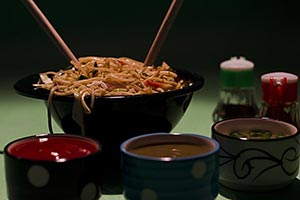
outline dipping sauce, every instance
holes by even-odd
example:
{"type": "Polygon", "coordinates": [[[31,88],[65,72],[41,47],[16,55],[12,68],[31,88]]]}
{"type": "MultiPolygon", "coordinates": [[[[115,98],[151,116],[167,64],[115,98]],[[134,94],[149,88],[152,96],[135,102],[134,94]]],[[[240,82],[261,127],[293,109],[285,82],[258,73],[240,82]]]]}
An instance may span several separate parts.
{"type": "Polygon", "coordinates": [[[99,144],[91,139],[73,136],[56,136],[52,135],[50,136],[42,136],[32,137],[25,139],[20,140],[13,143],[8,147],[8,152],[15,157],[33,160],[53,161],[58,162],[62,162],[78,158],[84,157],[101,149],[100,148],[99,144]]]}
{"type": "Polygon", "coordinates": [[[254,130],[244,131],[238,130],[240,131],[234,131],[229,134],[229,136],[237,138],[244,140],[259,140],[274,139],[283,138],[281,137],[285,137],[288,135],[278,132],[272,132],[268,130],[254,130]]]}
{"type": "Polygon", "coordinates": [[[213,146],[205,143],[201,144],[180,143],[164,143],[162,144],[154,144],[143,146],[138,147],[131,149],[127,150],[132,153],[144,156],[154,157],[167,158],[175,158],[188,157],[206,153],[210,151],[214,148],[213,146]]]}

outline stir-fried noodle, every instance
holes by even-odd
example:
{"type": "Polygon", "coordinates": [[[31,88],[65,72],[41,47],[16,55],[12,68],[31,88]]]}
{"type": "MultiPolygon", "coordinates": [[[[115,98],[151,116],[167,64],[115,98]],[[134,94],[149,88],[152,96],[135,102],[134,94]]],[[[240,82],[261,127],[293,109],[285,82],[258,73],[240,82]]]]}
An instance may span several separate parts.
{"type": "Polygon", "coordinates": [[[119,58],[105,57],[94,57],[90,56],[79,58],[79,66],[74,63],[68,69],[60,70],[56,72],[50,71],[44,73],[40,73],[40,78],[39,82],[33,85],[36,88],[41,88],[50,90],[48,105],[48,116],[51,109],[51,100],[53,96],[75,96],[82,106],[85,113],[90,114],[94,104],[95,97],[100,96],[122,96],[159,93],[184,88],[184,81],[179,79],[175,71],[168,65],[164,62],[159,66],[144,66],[143,63],[124,57],[119,58]],[[85,97],[91,97],[90,105],[86,104],[85,97]]]}

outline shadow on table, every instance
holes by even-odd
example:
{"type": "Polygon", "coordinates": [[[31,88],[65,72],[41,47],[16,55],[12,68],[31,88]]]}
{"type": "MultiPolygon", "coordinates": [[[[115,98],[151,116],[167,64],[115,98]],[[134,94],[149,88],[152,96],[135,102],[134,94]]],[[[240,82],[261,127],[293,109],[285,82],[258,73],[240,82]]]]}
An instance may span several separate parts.
{"type": "Polygon", "coordinates": [[[244,192],[230,189],[222,185],[219,186],[219,194],[222,196],[232,200],[283,200],[281,199],[295,200],[300,198],[300,181],[299,179],[295,179],[291,184],[286,187],[282,189],[278,189],[273,191],[263,192],[259,192],[253,193],[255,192],[244,192]]]}

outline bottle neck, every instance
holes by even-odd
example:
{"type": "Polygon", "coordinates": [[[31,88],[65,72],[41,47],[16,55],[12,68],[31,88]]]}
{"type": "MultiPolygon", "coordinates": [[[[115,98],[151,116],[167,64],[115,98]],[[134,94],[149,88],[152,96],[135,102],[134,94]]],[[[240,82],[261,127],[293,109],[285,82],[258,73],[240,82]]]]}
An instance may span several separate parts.
{"type": "Polygon", "coordinates": [[[256,101],[255,97],[256,97],[255,93],[255,89],[253,87],[237,88],[233,87],[229,87],[225,88],[225,87],[220,90],[220,101],[224,104],[243,105],[251,105],[255,104],[256,106],[256,101]]]}
{"type": "Polygon", "coordinates": [[[262,103],[260,107],[258,116],[261,117],[265,117],[278,120],[284,121],[292,124],[299,128],[299,112],[298,102],[296,101],[276,103],[277,104],[269,104],[268,102],[262,101],[262,103]]]}
{"type": "Polygon", "coordinates": [[[213,113],[213,118],[214,122],[225,119],[228,119],[242,117],[253,117],[257,116],[258,108],[255,97],[255,90],[253,87],[241,88],[231,87],[233,88],[224,88],[224,87],[220,89],[220,95],[218,103],[213,113]]]}

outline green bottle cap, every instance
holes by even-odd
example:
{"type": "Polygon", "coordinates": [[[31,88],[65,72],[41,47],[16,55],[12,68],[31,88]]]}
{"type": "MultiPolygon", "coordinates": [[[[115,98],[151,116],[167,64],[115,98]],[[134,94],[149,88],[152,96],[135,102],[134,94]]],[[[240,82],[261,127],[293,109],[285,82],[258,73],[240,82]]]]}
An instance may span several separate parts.
{"type": "Polygon", "coordinates": [[[243,57],[237,58],[238,57],[234,57],[229,60],[225,61],[220,64],[221,72],[221,86],[224,87],[251,87],[253,86],[253,82],[254,72],[253,74],[254,65],[252,61],[247,60],[243,57]]]}

